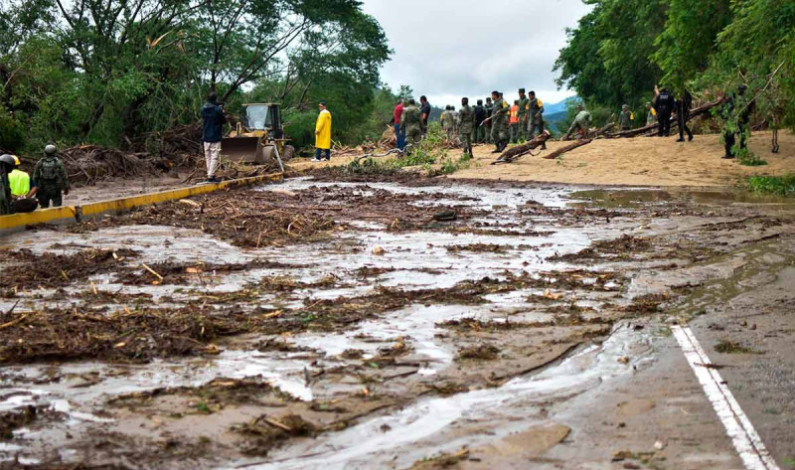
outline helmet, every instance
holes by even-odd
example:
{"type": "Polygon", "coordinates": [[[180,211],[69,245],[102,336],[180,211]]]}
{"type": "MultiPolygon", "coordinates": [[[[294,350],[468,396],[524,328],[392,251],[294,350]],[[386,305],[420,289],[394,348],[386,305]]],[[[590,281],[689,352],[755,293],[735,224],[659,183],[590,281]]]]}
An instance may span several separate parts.
{"type": "Polygon", "coordinates": [[[21,165],[21,161],[19,157],[15,155],[11,155],[15,162],[15,166],[19,166],[21,165]]]}
{"type": "Polygon", "coordinates": [[[50,155],[54,155],[56,152],[57,154],[57,148],[53,145],[46,145],[44,149],[44,153],[50,155]]]}
{"type": "Polygon", "coordinates": [[[0,158],[0,165],[6,172],[10,172],[16,164],[15,157],[11,155],[7,154],[3,154],[0,158]]]}

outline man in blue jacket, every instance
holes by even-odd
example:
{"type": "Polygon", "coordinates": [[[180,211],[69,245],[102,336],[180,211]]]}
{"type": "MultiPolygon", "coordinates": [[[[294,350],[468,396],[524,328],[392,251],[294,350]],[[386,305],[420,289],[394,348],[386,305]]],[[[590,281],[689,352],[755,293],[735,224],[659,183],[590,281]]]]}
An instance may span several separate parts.
{"type": "Polygon", "coordinates": [[[202,133],[202,138],[206,162],[207,174],[207,181],[211,183],[217,183],[221,181],[214,176],[218,166],[223,130],[223,126],[226,122],[225,114],[221,106],[217,104],[217,96],[215,92],[211,91],[206,102],[201,110],[201,114],[203,122],[202,133]]]}

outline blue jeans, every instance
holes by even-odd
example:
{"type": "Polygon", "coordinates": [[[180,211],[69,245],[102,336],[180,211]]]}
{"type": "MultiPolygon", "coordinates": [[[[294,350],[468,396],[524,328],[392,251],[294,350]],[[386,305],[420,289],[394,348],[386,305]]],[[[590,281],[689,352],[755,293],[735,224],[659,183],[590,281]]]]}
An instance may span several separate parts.
{"type": "Polygon", "coordinates": [[[394,126],[396,138],[397,140],[396,144],[398,149],[403,150],[405,147],[405,132],[402,132],[400,128],[400,124],[395,124],[394,126]]]}
{"type": "Polygon", "coordinates": [[[320,158],[321,160],[321,153],[325,151],[325,158],[326,160],[330,160],[330,149],[324,149],[316,148],[315,154],[315,158],[319,160],[320,158]]]}

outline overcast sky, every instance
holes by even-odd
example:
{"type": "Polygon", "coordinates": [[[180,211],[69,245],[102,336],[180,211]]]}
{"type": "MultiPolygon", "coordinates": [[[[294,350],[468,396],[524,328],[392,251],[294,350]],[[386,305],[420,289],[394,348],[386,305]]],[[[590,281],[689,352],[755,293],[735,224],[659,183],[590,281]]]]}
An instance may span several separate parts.
{"type": "Polygon", "coordinates": [[[383,28],[394,51],[392,58],[382,69],[381,79],[395,90],[402,84],[412,86],[416,96],[427,95],[432,105],[441,106],[449,104],[460,106],[460,97],[483,98],[494,89],[504,91],[506,98],[516,99],[518,88],[534,89],[543,101],[553,103],[575,94],[567,90],[557,90],[552,69],[560,48],[565,45],[565,27],[575,27],[577,22],[589,9],[581,0],[363,0],[364,11],[375,17],[383,28]]]}

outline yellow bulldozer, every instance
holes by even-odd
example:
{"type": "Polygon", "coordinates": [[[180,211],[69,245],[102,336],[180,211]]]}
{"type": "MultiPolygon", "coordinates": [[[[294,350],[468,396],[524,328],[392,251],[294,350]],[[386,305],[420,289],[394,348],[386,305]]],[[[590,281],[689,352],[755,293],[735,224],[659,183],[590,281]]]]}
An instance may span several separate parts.
{"type": "Polygon", "coordinates": [[[283,171],[282,162],[289,160],[295,156],[295,147],[286,144],[290,141],[284,137],[280,103],[251,103],[243,105],[244,109],[243,119],[235,122],[233,130],[222,140],[222,153],[233,161],[261,165],[278,162],[283,171]]]}

